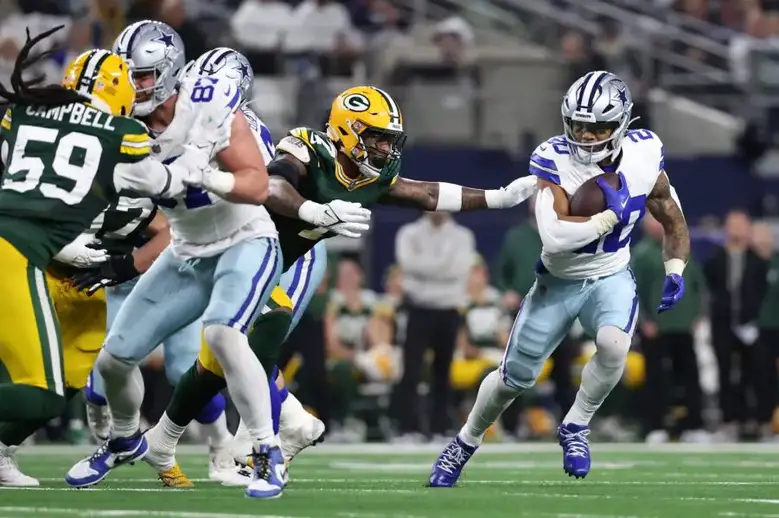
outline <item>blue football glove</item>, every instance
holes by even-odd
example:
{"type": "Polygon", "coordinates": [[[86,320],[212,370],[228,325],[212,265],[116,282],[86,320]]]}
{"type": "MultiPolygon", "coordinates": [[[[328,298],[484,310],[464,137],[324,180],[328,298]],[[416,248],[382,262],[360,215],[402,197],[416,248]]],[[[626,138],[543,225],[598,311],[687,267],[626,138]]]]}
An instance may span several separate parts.
{"type": "Polygon", "coordinates": [[[620,221],[629,216],[626,209],[630,194],[627,187],[627,183],[623,173],[619,172],[618,175],[620,183],[619,189],[615,189],[605,182],[603,178],[598,178],[597,183],[603,192],[606,205],[606,210],[612,210],[620,221]]]}
{"type": "Polygon", "coordinates": [[[657,307],[657,312],[661,313],[673,308],[681,299],[685,292],[683,276],[675,273],[667,275],[664,283],[661,300],[661,304],[657,307]]]}

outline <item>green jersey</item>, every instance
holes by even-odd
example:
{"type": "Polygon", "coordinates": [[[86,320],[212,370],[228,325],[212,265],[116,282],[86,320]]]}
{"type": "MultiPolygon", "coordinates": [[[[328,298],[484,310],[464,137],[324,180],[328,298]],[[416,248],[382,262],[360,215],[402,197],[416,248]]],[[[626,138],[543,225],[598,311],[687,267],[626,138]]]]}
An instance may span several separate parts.
{"type": "Polygon", "coordinates": [[[501,306],[500,293],[495,289],[488,286],[483,297],[478,300],[469,300],[468,304],[464,311],[463,325],[469,342],[477,348],[502,348],[505,344],[501,341],[500,331],[509,329],[511,322],[510,318],[501,306]]]}
{"type": "Polygon", "coordinates": [[[114,170],[118,164],[138,162],[148,156],[150,147],[147,129],[142,123],[126,117],[115,117],[82,103],[74,103],[53,108],[18,105],[9,107],[2,121],[2,135],[9,151],[5,161],[6,167],[0,187],[0,237],[8,241],[38,268],[45,269],[54,255],[91,226],[96,217],[119,198],[114,182],[114,170]]]}
{"type": "Polygon", "coordinates": [[[349,349],[366,350],[366,329],[373,312],[376,297],[375,293],[369,290],[363,290],[360,295],[359,302],[356,306],[350,306],[344,296],[336,290],[332,292],[330,300],[330,310],[334,320],[336,333],[341,343],[349,349]]]}
{"type": "MultiPolygon", "coordinates": [[[[297,189],[302,196],[312,201],[323,204],[336,200],[340,200],[360,203],[364,206],[371,206],[387,193],[398,177],[369,177],[363,176],[353,179],[346,176],[341,165],[336,159],[337,153],[336,147],[325,133],[306,128],[297,128],[290,131],[288,136],[282,139],[276,147],[276,151],[290,154],[303,162],[306,167],[306,175],[300,178],[297,189]]],[[[276,225],[284,259],[285,270],[315,245],[319,240],[332,237],[333,233],[300,220],[271,213],[272,219],[276,225]]]]}

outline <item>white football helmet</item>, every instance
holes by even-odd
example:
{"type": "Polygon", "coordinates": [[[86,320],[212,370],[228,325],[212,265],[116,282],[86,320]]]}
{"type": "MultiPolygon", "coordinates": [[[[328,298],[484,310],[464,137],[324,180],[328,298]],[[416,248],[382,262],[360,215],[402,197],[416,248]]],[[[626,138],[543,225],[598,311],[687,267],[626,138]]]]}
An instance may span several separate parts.
{"type": "Polygon", "coordinates": [[[631,115],[633,104],[630,92],[626,84],[614,74],[606,71],[593,71],[575,81],[568,90],[563,99],[561,109],[565,135],[571,155],[577,161],[587,164],[598,163],[607,158],[616,158],[619,153],[622,141],[631,122],[631,115]],[[585,130],[596,132],[611,128],[612,132],[608,138],[594,142],[583,142],[577,139],[575,134],[585,130]]]}

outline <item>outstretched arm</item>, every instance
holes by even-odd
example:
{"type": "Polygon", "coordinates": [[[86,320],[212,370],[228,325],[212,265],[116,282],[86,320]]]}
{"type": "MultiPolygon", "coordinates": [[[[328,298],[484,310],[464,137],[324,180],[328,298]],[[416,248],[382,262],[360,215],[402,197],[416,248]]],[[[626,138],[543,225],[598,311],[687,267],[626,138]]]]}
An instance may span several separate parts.
{"type": "Polygon", "coordinates": [[[386,195],[381,199],[380,203],[421,209],[427,211],[437,211],[454,212],[470,210],[506,208],[512,207],[527,199],[535,193],[535,177],[525,177],[514,181],[507,188],[487,190],[471,188],[444,182],[435,182],[417,181],[398,177],[386,195]]]}
{"type": "Polygon", "coordinates": [[[690,255],[690,240],[689,231],[677,196],[665,172],[661,171],[654,187],[647,200],[646,206],[650,213],[662,224],[665,236],[663,250],[667,273],[676,273],[681,274],[690,255]]]}

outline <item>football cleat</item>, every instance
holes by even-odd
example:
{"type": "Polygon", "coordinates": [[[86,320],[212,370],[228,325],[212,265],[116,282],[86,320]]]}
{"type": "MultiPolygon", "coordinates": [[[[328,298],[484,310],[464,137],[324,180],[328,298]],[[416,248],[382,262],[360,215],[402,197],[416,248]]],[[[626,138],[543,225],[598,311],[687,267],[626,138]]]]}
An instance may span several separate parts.
{"type": "Polygon", "coordinates": [[[476,451],[477,447],[466,444],[458,435],[448,444],[434,464],[429,480],[428,487],[453,487],[457,482],[466,463],[476,451]]]}
{"type": "Polygon", "coordinates": [[[559,443],[563,450],[563,469],[570,476],[578,478],[584,478],[589,473],[591,465],[590,451],[588,437],[590,431],[587,426],[570,423],[564,423],[558,429],[558,435],[559,443]]]}
{"type": "Polygon", "coordinates": [[[254,465],[252,479],[246,489],[246,496],[253,498],[271,499],[280,497],[284,488],[284,480],[287,475],[287,470],[281,450],[278,446],[271,446],[264,444],[259,446],[259,449],[253,451],[252,459],[254,465]]]}
{"type": "Polygon", "coordinates": [[[158,477],[165,487],[179,489],[193,488],[194,484],[188,478],[181,469],[179,465],[175,464],[172,468],[158,472],[158,477]]]}
{"type": "Polygon", "coordinates": [[[124,464],[132,463],[145,457],[148,451],[148,445],[144,436],[137,432],[133,437],[110,439],[100,446],[93,455],[76,463],[68,472],[65,477],[66,482],[72,487],[81,488],[96,484],[106,478],[111,470],[124,464]]]}
{"type": "Polygon", "coordinates": [[[236,463],[233,457],[229,447],[217,447],[209,446],[209,479],[213,481],[220,482],[224,485],[229,486],[247,486],[251,479],[251,469],[246,469],[236,463]]]}
{"type": "Polygon", "coordinates": [[[13,446],[6,446],[0,443],[0,487],[37,487],[41,483],[36,479],[28,476],[23,473],[16,462],[14,457],[17,447],[13,446]]]}
{"type": "Polygon", "coordinates": [[[109,407],[107,405],[100,405],[87,401],[85,407],[88,427],[93,435],[101,442],[107,441],[110,434],[112,420],[109,407]]]}
{"type": "Polygon", "coordinates": [[[282,426],[279,431],[279,435],[280,445],[284,458],[287,463],[291,462],[293,458],[306,448],[316,445],[324,441],[325,431],[325,426],[322,421],[308,412],[304,412],[301,419],[291,425],[282,426]]]}

